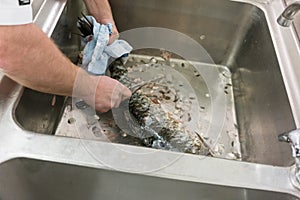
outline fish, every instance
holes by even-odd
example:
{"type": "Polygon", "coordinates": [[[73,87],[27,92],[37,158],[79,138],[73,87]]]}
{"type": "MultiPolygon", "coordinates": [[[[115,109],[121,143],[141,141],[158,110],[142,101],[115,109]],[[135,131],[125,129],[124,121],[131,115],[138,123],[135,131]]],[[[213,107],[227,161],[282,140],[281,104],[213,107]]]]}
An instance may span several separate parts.
{"type": "MultiPolygon", "coordinates": [[[[169,99],[168,94],[173,92],[166,86],[152,81],[150,82],[141,84],[141,86],[134,90],[129,100],[129,109],[130,113],[136,120],[139,125],[145,130],[151,130],[152,136],[147,138],[141,138],[146,146],[158,149],[162,149],[185,153],[207,155],[209,151],[202,138],[194,131],[190,130],[171,114],[163,109],[161,102],[164,98],[169,99]],[[153,91],[159,91],[157,95],[153,95],[153,91]],[[152,91],[150,92],[144,92],[146,91],[152,91]]],[[[128,67],[125,66],[125,62],[122,58],[118,58],[111,63],[109,67],[110,76],[124,85],[129,88],[131,88],[136,84],[128,76],[128,67]]],[[[172,101],[178,100],[175,93],[171,96],[175,96],[172,101]]]]}
{"type": "MultiPolygon", "coordinates": [[[[143,84],[135,89],[136,83],[128,77],[128,70],[125,64],[125,58],[121,57],[114,60],[109,66],[110,76],[129,88],[135,88],[132,93],[132,95],[129,100],[129,109],[130,113],[137,121],[143,131],[150,133],[150,136],[146,138],[140,138],[144,144],[146,146],[154,148],[194,154],[209,155],[211,150],[202,137],[196,131],[190,130],[183,125],[181,121],[177,119],[169,112],[164,109],[161,103],[162,98],[177,101],[178,99],[175,93],[173,99],[167,94],[173,91],[164,85],[158,84],[152,81],[143,84]],[[152,91],[153,90],[159,91],[160,95],[153,95],[151,93],[146,93],[144,89],[152,91]]],[[[93,35],[93,25],[82,12],[83,18],[78,18],[77,26],[81,33],[80,35],[84,38],[93,35]]],[[[164,54],[164,59],[169,60],[171,55],[164,54]]]]}

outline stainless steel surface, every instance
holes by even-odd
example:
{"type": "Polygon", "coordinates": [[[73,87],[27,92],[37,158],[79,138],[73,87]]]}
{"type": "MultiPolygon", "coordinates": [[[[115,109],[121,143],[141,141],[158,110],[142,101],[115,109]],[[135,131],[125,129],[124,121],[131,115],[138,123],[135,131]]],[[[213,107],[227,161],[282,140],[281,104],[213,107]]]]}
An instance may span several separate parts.
{"type": "Polygon", "coordinates": [[[61,110],[63,109],[64,101],[65,97],[42,93],[25,88],[23,94],[20,98],[18,105],[15,110],[15,118],[19,125],[25,129],[29,131],[33,131],[44,134],[54,134],[57,125],[59,121],[61,110]],[[34,105],[34,109],[32,109],[32,105],[34,105]],[[28,108],[31,108],[29,112],[28,108]]]}
{"type": "MultiPolygon", "coordinates": [[[[190,62],[180,59],[171,59],[167,61],[160,57],[156,57],[131,54],[126,65],[130,69],[127,76],[133,80],[137,80],[142,83],[148,82],[156,79],[156,83],[170,86],[180,98],[184,97],[193,99],[190,109],[186,109],[183,113],[178,112],[177,115],[182,115],[182,118],[187,118],[185,114],[189,113],[191,118],[185,121],[184,125],[189,130],[201,135],[209,148],[211,153],[215,157],[237,160],[241,160],[241,152],[238,132],[236,126],[236,121],[231,74],[228,68],[223,66],[194,62],[190,62]],[[213,107],[226,107],[225,121],[219,133],[212,132],[216,129],[209,130],[214,124],[210,121],[217,115],[221,115],[220,109],[216,112],[213,111],[213,107]],[[217,79],[212,75],[216,70],[218,73],[217,79]],[[207,83],[213,83],[209,89],[207,83]],[[226,105],[222,104],[226,101],[226,105]]],[[[142,141],[132,137],[144,138],[145,134],[127,132],[129,125],[120,124],[120,120],[124,120],[126,124],[130,123],[123,118],[119,118],[120,113],[115,111],[102,114],[99,113],[95,120],[95,113],[91,112],[89,107],[83,109],[78,107],[69,99],[66,104],[62,118],[56,130],[55,135],[79,138],[87,138],[95,140],[106,141],[117,143],[143,146],[142,141]]],[[[167,105],[169,109],[173,104],[169,103],[167,105]]],[[[216,122],[221,124],[221,119],[216,122]]],[[[176,98],[170,96],[171,100],[176,98]]],[[[123,109],[127,110],[125,105],[123,109]]]]}
{"type": "Polygon", "coordinates": [[[281,15],[278,17],[277,22],[282,26],[286,27],[290,26],[295,16],[298,12],[300,9],[300,1],[297,1],[287,6],[281,15]]]}
{"type": "MultiPolygon", "coordinates": [[[[234,161],[216,158],[190,155],[98,141],[55,136],[44,134],[36,134],[37,130],[28,131],[16,124],[15,115],[18,106],[25,105],[19,115],[29,117],[33,109],[28,96],[39,98],[39,94],[30,94],[22,99],[23,88],[0,73],[0,197],[20,199],[80,199],[85,198],[96,199],[100,197],[107,199],[121,198],[126,199],[141,199],[141,196],[159,198],[163,195],[168,199],[179,197],[184,193],[186,198],[235,199],[300,199],[300,192],[293,185],[290,176],[294,169],[288,145],[277,142],[277,135],[282,132],[300,127],[300,115],[300,69],[298,65],[300,63],[299,48],[296,35],[293,29],[285,29],[278,26],[276,19],[284,8],[283,1],[243,0],[244,3],[224,0],[191,0],[185,1],[175,0],[169,1],[147,0],[131,1],[111,0],[117,23],[121,31],[135,27],[148,26],[160,26],[177,30],[187,34],[195,39],[205,47],[217,64],[228,67],[233,75],[233,87],[240,137],[243,147],[242,152],[248,162],[234,161]],[[156,188],[159,192],[155,193],[156,188]]],[[[57,42],[71,58],[78,49],[78,41],[70,34],[60,31],[66,36],[57,42]]],[[[65,11],[59,25],[66,24],[69,12],[65,11]]],[[[73,1],[70,5],[78,12],[83,8],[73,1]]],[[[36,124],[43,124],[37,116],[36,124]]],[[[57,112],[52,116],[60,116],[57,112]]],[[[49,106],[47,101],[45,107],[49,106]]]]}
{"type": "Polygon", "coordinates": [[[33,0],[32,4],[34,17],[34,23],[40,27],[49,37],[51,36],[53,31],[66,4],[67,0],[43,0],[45,1],[39,0],[33,0]]]}
{"type": "Polygon", "coordinates": [[[300,189],[300,151],[300,129],[296,129],[298,130],[294,130],[280,134],[278,137],[279,141],[284,142],[286,142],[290,144],[292,149],[292,154],[295,159],[295,172],[291,175],[295,176],[295,178],[297,182],[297,187],[300,189]]]}
{"type": "Polygon", "coordinates": [[[107,199],[138,200],[143,199],[147,200],[160,199],[168,200],[181,199],[197,200],[200,199],[224,199],[233,200],[252,199],[269,200],[267,199],[278,200],[287,199],[291,200],[296,199],[294,196],[280,193],[264,191],[233,187],[220,186],[181,180],[174,180],[167,178],[136,174],[118,172],[102,169],[97,169],[79,166],[62,164],[53,162],[48,162],[29,159],[15,159],[2,164],[0,167],[0,182],[6,182],[5,187],[0,189],[1,194],[4,194],[1,199],[20,199],[25,200],[29,199],[58,200],[67,199],[78,200],[87,199],[92,200],[107,199]],[[5,193],[5,188],[13,188],[17,192],[5,193]],[[8,180],[4,177],[10,177],[8,180]]]}
{"type": "Polygon", "coordinates": [[[173,1],[166,1],[162,4],[157,1],[143,1],[133,2],[117,0],[112,0],[111,3],[115,16],[117,25],[120,31],[146,26],[157,26],[172,29],[188,35],[201,44],[211,56],[216,64],[220,64],[229,67],[233,75],[233,84],[239,132],[243,155],[244,160],[252,162],[288,166],[293,162],[288,148],[277,141],[277,135],[288,130],[295,128],[294,120],[286,93],[280,69],[279,63],[268,26],[267,21],[262,10],[254,6],[247,4],[217,0],[207,1],[192,1],[184,2],[179,0],[173,1]],[[272,152],[274,148],[278,156],[275,156],[272,152]]]}
{"type": "MultiPolygon", "coordinates": [[[[300,18],[296,17],[293,22],[294,27],[299,39],[299,43],[300,41],[300,18]]],[[[296,1],[294,0],[285,0],[287,6],[288,5],[292,3],[296,1]]]]}
{"type": "MultiPolygon", "coordinates": [[[[247,4],[220,0],[204,1],[199,2],[191,0],[187,3],[180,0],[172,1],[164,1],[163,5],[157,7],[157,0],[133,2],[111,0],[112,8],[115,14],[116,22],[120,31],[146,26],[157,26],[172,29],[188,35],[201,44],[207,51],[216,63],[228,67],[232,74],[233,90],[237,119],[236,127],[239,131],[243,161],[281,166],[290,166],[293,162],[289,147],[277,141],[277,135],[288,130],[295,129],[297,122],[297,111],[296,102],[292,98],[288,99],[287,92],[289,92],[288,81],[292,81],[292,86],[297,85],[289,77],[284,82],[281,72],[285,75],[288,68],[286,63],[280,67],[281,60],[289,58],[289,54],[278,57],[278,50],[284,50],[283,46],[275,50],[273,42],[271,35],[276,33],[268,23],[263,11],[257,7],[247,4]]],[[[29,117],[35,113],[31,111],[30,103],[25,107],[27,99],[23,98],[20,102],[23,114],[15,112],[20,124],[23,120],[27,125],[27,130],[38,132],[34,127],[39,127],[46,123],[41,120],[45,118],[42,107],[40,115],[29,117]],[[29,125],[26,120],[34,119],[35,124],[29,125]]],[[[63,42],[63,48],[67,54],[71,54],[70,48],[63,42]]],[[[140,51],[136,53],[154,55],[150,50],[140,51]]],[[[54,118],[61,116],[58,108],[53,114],[54,118]]],[[[44,104],[44,109],[51,109],[51,103],[44,104]]],[[[298,55],[292,55],[294,60],[299,58],[299,51],[295,51],[298,55]]],[[[265,14],[273,14],[273,11],[265,14]]],[[[290,91],[298,91],[296,88],[290,91]]],[[[196,61],[200,60],[195,56],[196,61]]],[[[51,123],[58,120],[51,120],[51,123]]],[[[271,4],[262,4],[269,6],[271,4]]],[[[296,73],[288,73],[293,75],[296,73]]]]}

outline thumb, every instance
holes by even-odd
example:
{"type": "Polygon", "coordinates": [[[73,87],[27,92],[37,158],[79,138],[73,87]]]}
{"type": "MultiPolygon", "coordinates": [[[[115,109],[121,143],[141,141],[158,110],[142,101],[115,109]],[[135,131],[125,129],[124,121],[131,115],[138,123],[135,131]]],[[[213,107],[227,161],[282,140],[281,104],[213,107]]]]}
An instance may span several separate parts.
{"type": "Polygon", "coordinates": [[[128,98],[132,95],[132,92],[129,90],[131,89],[129,89],[123,85],[122,90],[122,100],[124,100],[128,98]]]}

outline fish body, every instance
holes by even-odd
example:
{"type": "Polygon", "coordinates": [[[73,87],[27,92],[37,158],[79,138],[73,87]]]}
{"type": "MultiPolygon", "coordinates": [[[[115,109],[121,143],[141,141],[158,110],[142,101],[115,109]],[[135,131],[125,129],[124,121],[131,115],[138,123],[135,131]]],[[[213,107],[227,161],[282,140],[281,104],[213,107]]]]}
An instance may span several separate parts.
{"type": "MultiPolygon", "coordinates": [[[[149,83],[144,85],[135,90],[129,100],[129,109],[131,114],[137,121],[143,131],[151,133],[151,137],[144,140],[145,144],[154,148],[164,149],[195,154],[206,154],[209,152],[201,138],[195,131],[189,130],[177,119],[169,112],[162,107],[161,100],[177,101],[176,94],[171,95],[175,98],[171,98],[167,93],[172,91],[165,86],[153,83],[149,83]],[[158,90],[159,95],[153,95],[151,93],[144,92],[144,89],[153,90],[158,90]]],[[[119,58],[110,64],[109,68],[111,75],[111,77],[117,80],[129,88],[133,88],[135,83],[130,80],[128,76],[128,71],[124,63],[124,58],[119,58]]],[[[82,14],[83,18],[78,20],[78,27],[83,37],[85,37],[93,35],[93,25],[86,16],[82,14]]],[[[171,56],[165,53],[164,56],[165,60],[169,60],[171,56]]]]}
{"type": "MultiPolygon", "coordinates": [[[[176,97],[176,93],[164,85],[161,85],[157,83],[150,82],[147,84],[143,84],[141,87],[134,91],[129,101],[129,111],[136,120],[137,122],[145,131],[150,130],[153,132],[152,136],[144,140],[146,145],[154,148],[171,150],[174,151],[195,154],[200,154],[204,155],[208,153],[208,150],[197,133],[192,130],[190,130],[181,123],[178,119],[174,118],[172,114],[164,109],[161,102],[166,101],[174,101],[178,100],[176,97]]],[[[121,59],[117,59],[109,66],[111,77],[117,80],[129,88],[131,88],[135,85],[128,76],[128,70],[121,59]]]]}

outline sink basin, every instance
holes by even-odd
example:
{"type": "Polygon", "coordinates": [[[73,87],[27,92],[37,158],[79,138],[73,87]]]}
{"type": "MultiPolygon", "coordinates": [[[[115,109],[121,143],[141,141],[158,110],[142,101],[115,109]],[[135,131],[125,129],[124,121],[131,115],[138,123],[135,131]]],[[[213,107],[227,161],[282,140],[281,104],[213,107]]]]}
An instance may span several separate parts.
{"type": "Polygon", "coordinates": [[[70,199],[75,200],[87,199],[91,200],[98,199],[120,199],[124,200],[141,199],[163,199],[167,200],[180,199],[188,199],[192,200],[202,198],[213,200],[222,199],[238,199],[242,200],[251,199],[272,199],[276,200],[289,199],[297,199],[294,196],[282,193],[272,192],[242,188],[221,186],[194,182],[155,177],[144,175],[120,172],[57,163],[21,158],[23,159],[14,159],[0,165],[0,194],[1,199],[38,199],[53,200],[70,199]]]}
{"type": "Polygon", "coordinates": [[[117,25],[120,31],[148,26],[151,27],[162,27],[178,31],[188,35],[199,43],[205,48],[216,64],[221,64],[228,67],[232,73],[233,86],[236,112],[238,121],[237,126],[239,132],[242,151],[242,159],[245,161],[283,166],[288,166],[292,163],[289,146],[277,142],[277,135],[287,130],[294,129],[295,125],[291,109],[285,88],[279,65],[268,25],[263,11],[256,7],[248,4],[220,0],[202,1],[191,0],[187,1],[175,0],[167,0],[162,3],[157,0],[147,1],[132,1],[112,0],[111,3],[115,16],[117,25]]]}
{"type": "MultiPolygon", "coordinates": [[[[290,151],[290,146],[277,142],[277,135],[288,130],[295,129],[296,127],[273,42],[264,11],[253,5],[237,2],[214,0],[191,0],[187,1],[177,0],[167,0],[163,2],[156,0],[125,1],[121,0],[111,0],[111,4],[115,17],[116,22],[120,32],[141,27],[161,27],[171,29],[185,34],[192,38],[204,47],[216,64],[224,66],[232,73],[233,95],[237,122],[234,126],[238,129],[243,161],[280,166],[290,166],[293,162],[290,151]]],[[[24,129],[39,133],[54,134],[61,117],[64,101],[64,97],[57,97],[55,105],[51,105],[53,96],[40,93],[25,89],[15,110],[15,119],[24,129]],[[32,103],[38,106],[32,108],[32,103]]],[[[74,60],[74,52],[78,52],[78,38],[64,36],[74,27],[74,23],[65,23],[69,13],[65,12],[52,36],[68,56],[74,60]]],[[[155,56],[154,51],[143,49],[134,53],[155,56]]]]}
{"type": "Polygon", "coordinates": [[[61,111],[63,107],[64,103],[64,99],[65,97],[42,93],[26,88],[23,92],[23,94],[17,107],[15,111],[16,115],[16,119],[19,124],[26,130],[33,131],[44,134],[54,134],[56,126],[57,126],[61,111]],[[32,109],[32,105],[35,105],[33,109],[27,110],[30,106],[32,109]]]}
{"type": "MultiPolygon", "coordinates": [[[[120,142],[113,138],[112,143],[97,139],[98,130],[92,126],[93,138],[79,138],[75,136],[81,129],[73,125],[82,119],[65,115],[75,107],[69,104],[70,98],[41,93],[22,87],[0,72],[0,199],[145,199],[197,199],[201,198],[212,199],[300,199],[299,189],[294,181],[294,167],[289,145],[277,142],[277,134],[300,127],[300,93],[295,91],[300,91],[300,52],[294,29],[283,29],[276,24],[276,19],[283,9],[284,5],[282,1],[256,0],[231,1],[227,0],[140,0],[136,1],[120,0],[110,0],[119,30],[126,39],[135,47],[135,38],[149,43],[152,33],[147,33],[139,37],[126,37],[126,33],[145,27],[161,27],[165,30],[177,31],[203,47],[211,59],[207,60],[193,51],[187,51],[192,54],[185,61],[180,54],[173,53],[170,60],[166,59],[175,71],[188,79],[196,89],[201,105],[208,110],[204,119],[209,119],[210,110],[212,119],[220,116],[222,107],[213,108],[218,97],[225,96],[225,123],[212,123],[212,127],[217,126],[231,127],[232,132],[222,128],[223,135],[233,135],[238,139],[229,145],[240,150],[241,155],[240,161],[140,147],[141,141],[125,137],[120,142]],[[214,91],[210,91],[212,86],[198,77],[207,78],[202,73],[200,77],[193,71],[185,71],[189,65],[219,72],[219,78],[210,78],[214,91]],[[221,76],[227,85],[218,84],[221,76]]],[[[33,0],[35,23],[58,44],[59,48],[76,64],[80,44],[75,25],[76,19],[84,9],[82,1],[33,0]],[[59,21],[54,29],[59,16],[59,21]]],[[[128,62],[155,60],[159,62],[163,60],[160,49],[162,46],[155,49],[135,49],[133,59],[129,58],[128,62]]],[[[155,37],[156,44],[172,38],[170,34],[167,38],[155,37]]],[[[190,40],[173,40],[183,44],[190,40]]],[[[89,115],[91,119],[101,121],[93,115],[89,115]]]]}

